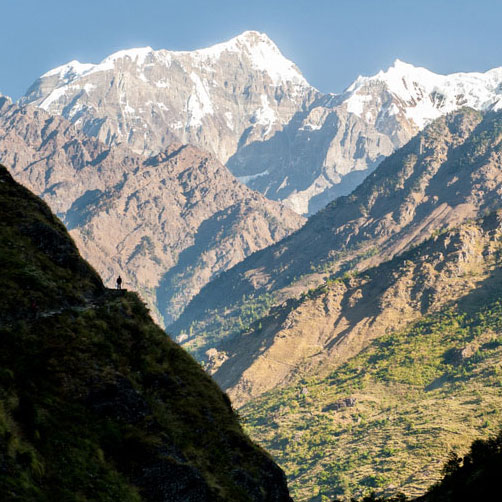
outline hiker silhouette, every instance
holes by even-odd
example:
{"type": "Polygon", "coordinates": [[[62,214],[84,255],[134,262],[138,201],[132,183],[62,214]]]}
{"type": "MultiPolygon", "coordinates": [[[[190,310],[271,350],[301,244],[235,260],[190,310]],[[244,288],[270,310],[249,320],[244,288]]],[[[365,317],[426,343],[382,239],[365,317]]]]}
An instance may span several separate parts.
{"type": "Polygon", "coordinates": [[[118,290],[121,290],[122,283],[122,279],[119,275],[116,281],[116,286],[118,290]]]}

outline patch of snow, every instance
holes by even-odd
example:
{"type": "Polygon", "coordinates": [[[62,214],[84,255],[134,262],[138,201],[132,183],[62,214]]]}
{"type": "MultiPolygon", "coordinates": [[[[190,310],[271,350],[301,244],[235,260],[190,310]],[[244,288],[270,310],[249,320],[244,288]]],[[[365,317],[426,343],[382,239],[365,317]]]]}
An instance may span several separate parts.
{"type": "Polygon", "coordinates": [[[499,98],[493,105],[492,110],[494,111],[498,111],[502,110],[502,98],[499,98]]]}
{"type": "Polygon", "coordinates": [[[84,74],[96,66],[93,64],[81,63],[77,60],[73,60],[73,61],[57,67],[47,72],[40,77],[41,78],[57,76],[61,79],[69,81],[73,79],[84,74]]]}
{"type": "Polygon", "coordinates": [[[365,103],[367,103],[372,100],[372,95],[366,95],[355,92],[345,101],[347,108],[349,112],[361,117],[363,112],[365,103]]]}
{"type": "Polygon", "coordinates": [[[311,87],[293,62],[284,57],[278,48],[274,43],[266,34],[255,31],[245,31],[245,32],[225,42],[214,45],[208,48],[201,49],[194,51],[184,51],[173,53],[189,55],[196,61],[217,61],[225,52],[244,54],[248,57],[253,67],[259,71],[266,72],[270,77],[274,85],[279,85],[285,82],[292,82],[303,87],[311,87]]]}
{"type": "Polygon", "coordinates": [[[208,90],[200,78],[196,73],[192,72],[189,76],[194,84],[194,91],[187,100],[188,124],[191,127],[197,127],[202,125],[202,118],[207,115],[214,113],[211,99],[208,90]]]}
{"type": "Polygon", "coordinates": [[[277,192],[282,189],[288,186],[289,182],[288,181],[288,176],[286,176],[277,189],[277,192]]]}
{"type": "Polygon", "coordinates": [[[64,96],[69,86],[65,85],[55,89],[40,103],[39,107],[45,109],[43,110],[49,111],[50,107],[51,104],[59,99],[64,96]]]}
{"type": "Polygon", "coordinates": [[[153,108],[158,108],[165,111],[168,111],[169,109],[164,103],[160,102],[155,102],[150,100],[145,103],[146,106],[149,106],[153,108]]]}
{"type": "Polygon", "coordinates": [[[312,131],[321,129],[323,125],[324,124],[314,124],[310,122],[306,122],[302,124],[302,126],[298,129],[301,130],[308,130],[312,131]]]}
{"type": "Polygon", "coordinates": [[[237,177],[238,180],[242,183],[246,184],[246,185],[251,181],[260,177],[264,176],[269,175],[269,171],[265,169],[265,171],[252,175],[237,177]]]}
{"type": "Polygon", "coordinates": [[[274,124],[278,119],[276,112],[271,108],[268,98],[268,96],[262,94],[260,97],[261,103],[261,108],[257,109],[254,115],[254,118],[257,124],[261,125],[268,126],[264,133],[265,137],[271,130],[274,124]]]}
{"type": "Polygon", "coordinates": [[[128,58],[132,61],[134,61],[136,65],[140,66],[144,64],[145,60],[154,52],[151,47],[147,46],[148,47],[137,48],[122,50],[116,52],[105,58],[98,66],[109,66],[113,67],[115,62],[118,60],[128,58]]]}
{"type": "Polygon", "coordinates": [[[48,77],[57,76],[66,83],[72,82],[83,76],[98,72],[110,70],[114,69],[115,62],[121,59],[129,58],[139,66],[143,65],[147,57],[155,52],[151,47],[144,47],[119,51],[107,57],[97,64],[87,63],[81,63],[75,60],[55,68],[43,74],[40,78],[44,78],[48,77]]]}
{"type": "Polygon", "coordinates": [[[229,129],[234,130],[234,124],[233,115],[232,113],[228,111],[229,112],[225,112],[224,117],[225,115],[226,122],[229,129]]]}
{"type": "Polygon", "coordinates": [[[389,108],[388,108],[387,112],[388,116],[394,116],[398,114],[399,112],[399,107],[394,103],[393,102],[389,108]]]}

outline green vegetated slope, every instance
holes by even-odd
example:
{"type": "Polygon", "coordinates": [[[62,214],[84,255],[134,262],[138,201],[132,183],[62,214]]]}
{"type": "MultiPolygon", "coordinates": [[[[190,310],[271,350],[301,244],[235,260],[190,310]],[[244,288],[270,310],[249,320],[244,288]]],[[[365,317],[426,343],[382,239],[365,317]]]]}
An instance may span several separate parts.
{"type": "Polygon", "coordinates": [[[227,398],[186,352],[168,339],[163,331],[154,324],[142,302],[132,293],[106,290],[97,274],[81,259],[75,246],[63,227],[44,203],[13,181],[5,168],[0,167],[0,259],[3,292],[0,301],[0,499],[7,501],[202,501],[290,501],[283,473],[263,450],[253,444],[243,432],[227,398]]]}
{"type": "Polygon", "coordinates": [[[176,333],[184,333],[189,336],[185,343],[200,360],[207,360],[206,351],[244,331],[257,319],[268,313],[273,306],[279,304],[350,270],[361,270],[385,261],[424,240],[433,232],[482,214],[501,205],[502,183],[501,161],[502,113],[481,114],[471,109],[464,109],[435,121],[415,138],[388,158],[350,195],[336,200],[310,219],[300,230],[280,242],[253,255],[220,276],[202,289],[171,328],[176,333]]]}
{"type": "Polygon", "coordinates": [[[449,502],[464,502],[497,500],[500,489],[500,474],[502,467],[502,431],[499,434],[484,440],[478,439],[473,441],[467,454],[462,457],[452,451],[442,469],[442,479],[434,485],[422,496],[413,499],[409,499],[401,493],[394,496],[387,497],[383,496],[379,497],[374,492],[364,497],[360,502],[449,502]]]}
{"type": "Polygon", "coordinates": [[[484,440],[474,440],[467,454],[462,458],[455,453],[451,454],[443,469],[444,476],[438,484],[431,488],[425,496],[420,498],[419,502],[466,502],[476,500],[497,500],[500,492],[500,473],[502,469],[502,433],[484,440]]]}
{"type": "MultiPolygon", "coordinates": [[[[364,348],[341,364],[327,362],[315,372],[299,371],[291,384],[273,390],[253,400],[241,409],[249,433],[274,455],[287,473],[295,501],[348,500],[351,496],[360,497],[373,491],[385,495],[402,492],[409,496],[418,496],[441,477],[441,467],[452,450],[464,454],[472,441],[498,432],[502,423],[502,267],[501,213],[494,213],[477,222],[471,222],[433,238],[393,262],[397,269],[414,255],[428,255],[441,239],[454,240],[456,235],[482,228],[485,239],[479,234],[479,259],[477,267],[462,268],[465,248],[459,247],[455,260],[446,254],[442,269],[448,270],[448,259],[458,266],[458,273],[451,276],[451,283],[463,276],[473,285],[458,297],[448,297],[455,289],[444,287],[434,293],[447,297],[439,308],[426,310],[425,315],[395,330],[390,326],[364,348]]],[[[329,296],[329,289],[338,287],[335,282],[311,294],[305,301],[312,303],[329,296]]]]}

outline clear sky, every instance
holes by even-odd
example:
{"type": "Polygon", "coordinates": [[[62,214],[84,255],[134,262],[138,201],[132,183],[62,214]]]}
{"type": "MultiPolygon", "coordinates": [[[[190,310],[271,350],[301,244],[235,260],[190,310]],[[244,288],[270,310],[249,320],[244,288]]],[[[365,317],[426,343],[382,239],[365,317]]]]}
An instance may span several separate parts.
{"type": "Polygon", "coordinates": [[[0,0],[1,27],[0,32],[0,92],[18,99],[38,76],[54,67],[74,59],[84,62],[97,62],[117,50],[149,45],[155,49],[188,50],[204,47],[226,40],[248,29],[265,32],[275,41],[284,54],[296,63],[310,83],[325,92],[340,92],[360,74],[369,75],[389,66],[397,58],[442,73],[461,71],[482,71],[502,65],[502,0],[203,0],[0,0]]]}

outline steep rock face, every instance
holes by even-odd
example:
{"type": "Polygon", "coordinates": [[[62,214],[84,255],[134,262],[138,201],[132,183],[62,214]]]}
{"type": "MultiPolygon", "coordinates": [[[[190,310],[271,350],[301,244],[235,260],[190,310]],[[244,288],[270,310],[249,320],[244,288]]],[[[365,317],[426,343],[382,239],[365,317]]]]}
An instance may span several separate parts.
{"type": "Polygon", "coordinates": [[[260,501],[291,502],[283,474],[270,458],[244,435],[227,398],[195,362],[154,324],[136,294],[106,290],[94,270],[81,259],[75,246],[62,225],[43,202],[15,182],[4,167],[0,166],[0,259],[5,292],[0,303],[0,328],[2,339],[0,386],[0,491],[4,500],[133,501],[260,501]]]}
{"type": "Polygon", "coordinates": [[[234,265],[253,252],[273,243],[299,227],[303,221],[298,215],[277,203],[268,200],[237,181],[226,168],[213,157],[195,148],[172,145],[166,152],[148,160],[131,152],[127,147],[109,147],[80,133],[63,117],[50,115],[34,106],[19,107],[4,100],[0,109],[0,157],[17,179],[42,197],[63,220],[78,243],[84,255],[102,274],[107,284],[113,285],[116,276],[122,273],[127,287],[136,288],[155,310],[169,321],[175,318],[190,299],[207,282],[223,270],[234,265]]]}
{"type": "Polygon", "coordinates": [[[484,73],[466,73],[440,75],[397,60],[392,67],[371,77],[360,77],[340,95],[324,95],[310,105],[308,110],[298,113],[285,128],[266,141],[252,143],[240,149],[227,163],[236,176],[243,176],[249,186],[265,194],[270,198],[282,200],[299,213],[314,213],[338,196],[348,194],[386,157],[409,141],[418,131],[434,120],[463,106],[468,106],[478,110],[499,110],[502,105],[502,68],[497,68],[484,73]]]}
{"type": "Polygon", "coordinates": [[[246,32],[232,40],[209,48],[190,52],[179,52],[146,48],[121,51],[110,56],[98,64],[84,64],[74,61],[50,71],[38,79],[27,92],[22,103],[33,103],[53,113],[62,114],[89,135],[96,137],[106,144],[128,143],[134,151],[150,155],[160,153],[173,142],[190,143],[212,152],[224,163],[239,147],[254,141],[269,138],[310,101],[316,92],[305,80],[294,64],[283,57],[278,48],[266,35],[256,32],[246,32]]]}
{"type": "Polygon", "coordinates": [[[249,186],[265,194],[269,199],[280,200],[300,214],[313,214],[338,196],[350,193],[382,160],[414,135],[418,130],[406,123],[394,123],[394,134],[387,134],[354,113],[349,112],[337,96],[322,96],[305,112],[300,112],[280,131],[267,141],[256,141],[239,149],[235,155],[228,160],[228,168],[249,186]]]}
{"type": "MultiPolygon", "coordinates": [[[[501,113],[488,114],[484,119],[480,113],[466,109],[437,120],[409,143],[387,159],[349,196],[339,198],[309,220],[302,229],[274,246],[253,255],[208,285],[194,298],[178,321],[172,327],[175,332],[187,331],[190,327],[220,337],[232,336],[241,330],[243,316],[251,308],[262,316],[271,305],[298,295],[332,276],[356,268],[360,270],[381,262],[420,242],[433,232],[500,206],[502,186],[501,113]],[[218,315],[223,312],[227,313],[224,321],[218,315]]],[[[199,338],[199,357],[204,357],[199,338]]]]}

